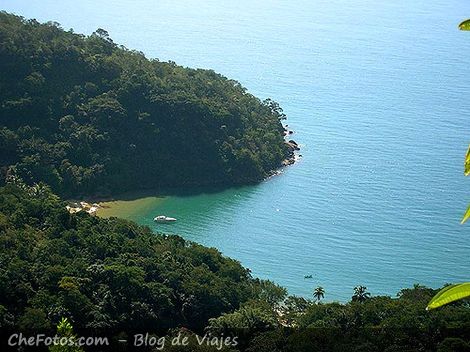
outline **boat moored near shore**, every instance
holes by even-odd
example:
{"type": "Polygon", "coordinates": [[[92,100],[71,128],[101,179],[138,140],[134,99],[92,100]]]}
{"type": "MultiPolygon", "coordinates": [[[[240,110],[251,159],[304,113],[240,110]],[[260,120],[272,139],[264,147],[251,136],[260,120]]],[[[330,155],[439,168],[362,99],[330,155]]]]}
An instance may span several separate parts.
{"type": "Polygon", "coordinates": [[[170,217],[168,217],[164,215],[158,215],[160,216],[156,216],[154,219],[155,222],[164,223],[168,223],[175,222],[176,220],[176,218],[170,217]]]}

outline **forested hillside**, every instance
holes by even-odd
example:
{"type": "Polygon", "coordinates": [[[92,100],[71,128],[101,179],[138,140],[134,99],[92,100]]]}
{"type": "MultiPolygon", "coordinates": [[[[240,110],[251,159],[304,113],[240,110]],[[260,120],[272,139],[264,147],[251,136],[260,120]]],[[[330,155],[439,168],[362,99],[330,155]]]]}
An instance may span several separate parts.
{"type": "Polygon", "coordinates": [[[251,278],[250,272],[234,260],[223,257],[216,249],[209,249],[176,236],[156,235],[148,228],[120,219],[100,219],[84,213],[70,214],[65,210],[64,204],[43,185],[29,187],[19,183],[0,188],[0,330],[9,327],[44,329],[53,328],[61,317],[69,317],[79,328],[124,329],[152,329],[157,330],[185,326],[192,329],[202,329],[207,323],[209,318],[237,309],[241,303],[260,296],[265,289],[274,285],[251,278]]]}
{"type": "MultiPolygon", "coordinates": [[[[470,351],[470,312],[467,302],[463,301],[432,311],[426,311],[425,306],[437,291],[421,286],[402,290],[396,299],[388,297],[371,297],[364,291],[355,295],[349,303],[323,303],[299,297],[287,296],[286,290],[270,282],[252,278],[249,271],[233,260],[222,256],[217,250],[206,248],[176,236],[156,235],[146,228],[124,220],[95,218],[85,213],[70,214],[65,210],[63,202],[44,185],[26,186],[19,179],[0,189],[0,332],[21,330],[52,332],[61,318],[67,318],[78,329],[97,330],[109,334],[132,331],[171,334],[171,329],[185,327],[188,334],[210,332],[239,338],[236,348],[230,350],[270,351],[470,351]]],[[[218,348],[198,348],[194,351],[214,351],[218,348]]]]}
{"type": "Polygon", "coordinates": [[[282,120],[285,116],[277,103],[270,100],[262,101],[250,94],[237,82],[226,78],[210,70],[184,68],[173,63],[147,59],[142,53],[129,50],[114,43],[105,30],[99,29],[89,37],[62,30],[56,22],[43,24],[2,12],[0,16],[0,163],[2,179],[8,174],[14,173],[29,183],[44,181],[58,193],[66,196],[83,194],[106,195],[118,191],[165,186],[173,186],[252,183],[263,179],[290,157],[292,152],[284,142],[282,120]]]}
{"type": "MultiPolygon", "coordinates": [[[[12,331],[55,333],[57,324],[65,318],[80,332],[100,331],[114,338],[137,331],[171,336],[181,331],[192,337],[192,346],[168,347],[172,351],[248,351],[252,352],[371,351],[470,351],[470,310],[468,300],[462,300],[432,311],[424,309],[437,290],[418,285],[400,291],[396,297],[371,295],[363,285],[356,288],[350,302],[331,302],[322,286],[312,292],[312,298],[289,296],[286,290],[270,281],[253,278],[249,269],[212,248],[207,248],[173,235],[155,234],[148,228],[118,218],[101,219],[82,212],[70,214],[59,196],[102,195],[139,188],[248,183],[261,180],[292,156],[292,147],[284,142],[283,112],[275,102],[258,100],[237,83],[208,70],[194,70],[145,58],[143,54],[116,45],[104,30],[98,30],[89,37],[62,30],[56,23],[43,24],[0,12],[0,180],[5,185],[0,186],[0,335],[12,331]],[[238,338],[238,344],[226,347],[198,345],[195,335],[208,333],[238,338]]],[[[2,348],[7,339],[0,338],[2,348]]],[[[310,277],[317,283],[321,277],[310,277]]]]}

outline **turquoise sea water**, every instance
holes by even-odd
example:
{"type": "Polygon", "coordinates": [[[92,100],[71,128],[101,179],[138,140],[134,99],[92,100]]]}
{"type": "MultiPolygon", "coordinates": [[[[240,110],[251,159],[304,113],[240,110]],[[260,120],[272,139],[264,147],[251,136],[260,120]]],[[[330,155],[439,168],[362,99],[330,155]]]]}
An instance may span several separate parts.
{"type": "Polygon", "coordinates": [[[463,177],[463,158],[470,139],[470,34],[457,31],[457,23],[470,16],[470,2],[466,0],[342,0],[261,0],[257,1],[183,0],[60,1],[0,0],[0,8],[42,21],[53,20],[77,32],[89,34],[99,27],[105,28],[116,42],[144,52],[147,56],[174,61],[185,66],[210,68],[239,81],[258,97],[278,100],[289,117],[288,123],[297,133],[293,136],[302,146],[302,161],[258,186],[188,196],[167,197],[132,218],[153,228],[176,232],[187,238],[219,249],[225,254],[239,260],[257,276],[271,279],[287,287],[291,293],[308,296],[315,285],[325,286],[328,300],[347,300],[354,285],[363,284],[374,294],[395,294],[400,288],[419,283],[437,287],[447,282],[470,280],[470,225],[460,226],[459,220],[470,199],[470,180],[463,177]],[[179,218],[175,225],[155,225],[151,220],[158,213],[179,218]],[[306,274],[313,274],[313,280],[304,280],[306,274]]]}

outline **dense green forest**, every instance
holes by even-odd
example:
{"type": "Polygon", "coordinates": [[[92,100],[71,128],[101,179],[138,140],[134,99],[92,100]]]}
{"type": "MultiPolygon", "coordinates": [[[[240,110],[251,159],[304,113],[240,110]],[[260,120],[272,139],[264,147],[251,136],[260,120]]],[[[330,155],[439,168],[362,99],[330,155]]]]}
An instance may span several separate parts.
{"type": "Polygon", "coordinates": [[[69,214],[58,197],[49,192],[47,186],[30,187],[8,185],[0,190],[0,326],[11,324],[22,327],[49,328],[60,316],[71,317],[77,326],[84,327],[115,328],[123,329],[138,328],[168,328],[182,325],[195,329],[202,328],[209,318],[237,308],[249,299],[257,297],[267,284],[251,278],[249,271],[233,260],[221,256],[217,250],[206,248],[176,236],[155,235],[149,229],[124,220],[116,219],[102,219],[79,213],[75,215],[69,214]]]}
{"type": "Polygon", "coordinates": [[[29,183],[44,181],[57,193],[65,196],[85,194],[102,195],[140,188],[157,188],[163,186],[173,186],[253,183],[261,180],[281,165],[284,160],[292,156],[292,150],[284,140],[284,129],[280,121],[286,117],[278,104],[269,99],[262,101],[250,94],[237,82],[226,78],[210,70],[184,68],[173,63],[147,59],[141,52],[132,51],[114,43],[105,30],[100,29],[88,36],[62,30],[58,24],[51,22],[44,24],[2,12],[0,17],[0,164],[2,179],[12,173],[19,176],[29,183]]]}
{"type": "MultiPolygon", "coordinates": [[[[238,345],[230,350],[265,351],[470,351],[470,309],[466,300],[432,311],[426,311],[425,306],[437,291],[421,286],[402,290],[396,298],[371,296],[360,286],[349,303],[321,303],[322,295],[316,295],[314,300],[287,295],[286,290],[270,282],[252,278],[249,271],[233,260],[222,256],[217,250],[203,247],[175,236],[153,234],[150,229],[125,220],[96,218],[84,213],[70,214],[65,210],[64,203],[44,185],[27,186],[18,179],[0,189],[0,329],[14,329],[52,331],[61,318],[67,317],[77,329],[95,329],[115,332],[140,330],[171,334],[172,329],[185,326],[187,334],[212,332],[226,336],[239,336],[238,345]]],[[[217,351],[216,347],[198,346],[194,339],[195,351],[217,351]]]]}
{"type": "Polygon", "coordinates": [[[222,347],[224,351],[280,352],[325,351],[470,351],[470,306],[465,300],[431,311],[424,309],[437,290],[417,285],[399,292],[396,298],[370,295],[365,287],[358,286],[347,303],[323,303],[321,299],[329,293],[321,288],[312,291],[312,299],[290,296],[285,289],[269,281],[253,278],[249,270],[212,248],[207,248],[174,235],[154,234],[150,229],[125,220],[96,218],[84,212],[69,215],[59,195],[103,194],[145,187],[246,183],[261,180],[291,156],[292,148],[284,142],[283,112],[275,102],[258,100],[237,83],[208,70],[193,70],[145,58],[143,54],[116,45],[102,29],[87,37],[63,30],[55,23],[44,24],[0,12],[0,165],[3,185],[0,189],[0,331],[41,331],[53,333],[67,319],[77,331],[99,331],[113,334],[134,331],[173,335],[182,328],[191,339],[192,346],[166,348],[172,351],[219,351],[219,346],[198,345],[195,335],[209,334],[238,337],[237,346],[222,347]]]}

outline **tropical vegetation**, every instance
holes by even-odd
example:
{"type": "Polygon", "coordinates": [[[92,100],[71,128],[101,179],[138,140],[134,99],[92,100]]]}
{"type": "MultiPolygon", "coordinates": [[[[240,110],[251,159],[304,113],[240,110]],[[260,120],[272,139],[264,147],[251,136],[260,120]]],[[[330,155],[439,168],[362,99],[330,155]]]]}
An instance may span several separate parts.
{"type": "MultiPolygon", "coordinates": [[[[208,333],[239,337],[239,343],[233,351],[309,351],[316,350],[343,351],[347,349],[365,351],[421,351],[452,351],[456,345],[463,351],[470,349],[470,310],[466,301],[455,302],[438,310],[425,311],[427,304],[438,291],[418,285],[401,291],[397,298],[371,295],[365,286],[359,285],[354,288],[351,303],[321,303],[325,290],[319,286],[315,291],[315,301],[288,295],[286,290],[269,281],[256,279],[236,261],[222,256],[217,250],[204,247],[175,236],[155,234],[145,227],[118,218],[100,219],[85,213],[70,214],[65,209],[65,204],[44,185],[29,186],[15,179],[0,189],[0,330],[54,331],[57,324],[65,337],[72,334],[67,322],[80,331],[97,330],[116,335],[129,331],[150,331],[163,336],[175,334],[182,326],[191,337],[208,333]]],[[[193,339],[195,351],[216,351],[215,347],[198,345],[193,339]]]]}
{"type": "Polygon", "coordinates": [[[325,291],[323,287],[319,286],[315,288],[313,292],[313,297],[316,302],[320,302],[324,297],[325,295],[325,291]]]}
{"type": "Polygon", "coordinates": [[[354,287],[354,293],[351,299],[353,301],[362,303],[363,302],[370,298],[371,294],[367,291],[367,287],[363,286],[358,286],[354,287]]]}
{"type": "Polygon", "coordinates": [[[96,328],[113,330],[142,328],[160,330],[183,326],[196,330],[204,328],[209,319],[238,308],[244,302],[262,297],[268,301],[273,295],[269,293],[276,285],[252,278],[249,271],[241,266],[237,261],[224,257],[215,249],[206,248],[176,236],[156,235],[149,229],[124,220],[96,218],[85,213],[69,214],[63,202],[45,187],[37,188],[26,186],[17,182],[0,189],[0,327],[12,326],[25,328],[50,329],[63,317],[69,317],[79,328],[96,328]]]}
{"type": "Polygon", "coordinates": [[[284,140],[284,128],[281,123],[285,116],[278,104],[270,99],[262,101],[250,94],[238,83],[210,70],[184,68],[173,63],[147,59],[142,52],[129,50],[113,42],[105,30],[99,29],[90,36],[86,36],[63,30],[58,23],[50,22],[44,24],[0,11],[0,182],[13,173],[29,184],[42,181],[50,185],[55,192],[64,196],[79,195],[108,195],[128,190],[174,186],[215,185],[230,185],[257,182],[269,175],[292,155],[292,149],[284,140]]]}
{"type": "MultiPolygon", "coordinates": [[[[0,189],[0,331],[39,331],[74,338],[78,331],[100,331],[115,337],[137,330],[167,337],[183,332],[190,338],[192,351],[363,351],[470,351],[470,313],[465,284],[448,286],[439,291],[418,285],[400,291],[396,297],[373,296],[363,284],[354,287],[351,302],[322,303],[326,290],[319,285],[313,292],[313,300],[289,295],[286,289],[270,281],[253,278],[249,269],[212,248],[207,248],[174,235],[155,234],[148,228],[118,218],[100,219],[83,212],[70,215],[59,195],[104,194],[142,187],[245,183],[259,181],[291,156],[292,148],[285,144],[281,121],[285,117],[278,104],[270,100],[259,101],[236,82],[208,70],[193,70],[145,58],[144,54],[119,47],[102,29],[87,37],[63,30],[57,23],[44,24],[0,12],[0,165],[3,185],[0,189]],[[238,344],[227,347],[198,344],[197,337],[207,334],[239,337],[238,344]]],[[[65,349],[59,346],[50,351],[82,351],[80,347],[65,349]]],[[[188,347],[168,346],[166,350],[187,351],[188,347]]]]}

